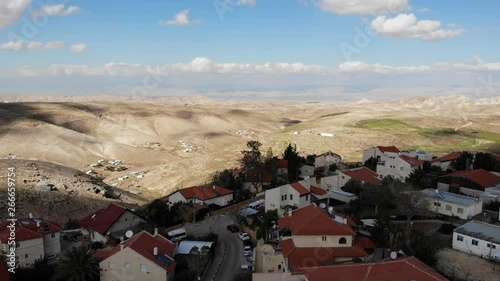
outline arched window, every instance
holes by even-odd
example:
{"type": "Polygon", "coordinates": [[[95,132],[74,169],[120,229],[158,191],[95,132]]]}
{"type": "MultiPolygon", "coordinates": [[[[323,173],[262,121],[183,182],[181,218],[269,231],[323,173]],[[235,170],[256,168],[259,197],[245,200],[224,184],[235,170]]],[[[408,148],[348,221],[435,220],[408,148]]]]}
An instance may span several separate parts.
{"type": "Polygon", "coordinates": [[[347,242],[346,238],[343,237],[339,239],[339,244],[346,244],[347,242]]]}

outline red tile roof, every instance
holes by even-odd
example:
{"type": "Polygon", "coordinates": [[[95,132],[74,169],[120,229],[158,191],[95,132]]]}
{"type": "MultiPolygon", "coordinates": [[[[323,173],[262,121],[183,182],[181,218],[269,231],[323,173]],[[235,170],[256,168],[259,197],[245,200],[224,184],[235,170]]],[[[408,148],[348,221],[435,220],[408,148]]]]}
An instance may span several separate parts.
{"type": "Polygon", "coordinates": [[[234,176],[232,177],[240,175],[244,170],[244,168],[239,168],[241,169],[237,169],[232,172],[232,176],[234,176]]]}
{"type": "Polygon", "coordinates": [[[280,159],[279,162],[279,168],[289,169],[288,168],[288,160],[282,159],[280,159]]]}
{"type": "MultiPolygon", "coordinates": [[[[333,248],[315,247],[301,248],[294,245],[293,239],[288,239],[280,241],[283,256],[288,258],[288,264],[292,272],[301,272],[301,268],[306,267],[322,266],[334,263],[336,258],[340,258],[363,257],[368,256],[368,253],[364,250],[362,245],[356,242],[355,245],[348,247],[331,247],[333,248]]],[[[349,280],[348,278],[343,280],[349,280]]]]}
{"type": "Polygon", "coordinates": [[[393,146],[377,146],[378,149],[383,153],[388,152],[397,153],[401,153],[401,152],[397,147],[393,146]]]}
{"type": "Polygon", "coordinates": [[[305,207],[293,211],[291,216],[287,215],[277,221],[280,228],[288,227],[291,231],[293,235],[354,235],[356,234],[352,227],[347,224],[341,223],[333,219],[331,215],[326,211],[318,207],[314,203],[305,207]]]}
{"type": "Polygon", "coordinates": [[[405,257],[393,260],[389,260],[373,263],[330,266],[302,268],[302,270],[309,281],[389,281],[407,281],[411,280],[426,281],[447,281],[449,280],[433,270],[415,257],[405,257]]]}
{"type": "Polygon", "coordinates": [[[418,167],[422,165],[425,161],[421,160],[411,157],[404,155],[400,155],[399,157],[403,160],[410,164],[412,168],[413,167],[418,167]]]}
{"type": "Polygon", "coordinates": [[[371,183],[380,183],[381,180],[377,177],[377,173],[365,167],[359,167],[361,168],[357,168],[343,171],[343,173],[352,178],[361,181],[371,183]]]}
{"type": "Polygon", "coordinates": [[[494,186],[499,183],[500,183],[500,176],[497,175],[487,171],[483,169],[478,169],[476,170],[471,170],[459,171],[441,176],[440,178],[451,177],[462,177],[470,180],[484,187],[489,187],[494,186]]]}
{"type": "MultiPolygon", "coordinates": [[[[146,231],[142,231],[124,242],[124,246],[128,247],[144,257],[145,258],[153,262],[168,272],[173,272],[176,263],[171,257],[176,247],[176,245],[167,239],[160,235],[152,235],[146,231]],[[171,261],[166,267],[156,259],[163,255],[171,261]],[[154,256],[154,248],[158,247],[158,256],[154,256]]],[[[93,255],[93,257],[102,261],[117,253],[121,250],[121,246],[117,244],[112,250],[97,250],[93,255]]]]}
{"type": "Polygon", "coordinates": [[[5,281],[9,281],[10,279],[10,278],[6,261],[2,260],[0,260],[0,280],[5,281]]]}
{"type": "Polygon", "coordinates": [[[234,192],[230,190],[222,187],[216,186],[215,188],[211,187],[192,186],[194,187],[190,187],[178,190],[182,195],[185,199],[196,198],[203,201],[215,198],[233,193],[234,192]]]}
{"type": "Polygon", "coordinates": [[[330,151],[327,152],[316,156],[315,158],[317,158],[330,155],[331,156],[338,157],[336,158],[342,159],[342,157],[340,155],[330,151]]]}
{"type": "Polygon", "coordinates": [[[325,190],[319,187],[313,186],[311,186],[311,192],[314,194],[320,196],[325,195],[328,193],[325,190]]]}
{"type": "Polygon", "coordinates": [[[442,162],[447,162],[455,160],[459,158],[460,157],[460,153],[458,152],[453,152],[451,153],[446,155],[439,158],[433,159],[432,158],[431,163],[442,162]]]}
{"type": "MultiPolygon", "coordinates": [[[[51,222],[45,221],[38,219],[20,219],[16,221],[15,227],[16,241],[23,241],[40,238],[47,234],[56,233],[62,231],[62,228],[58,224],[51,222]],[[37,226],[37,221],[40,221],[40,226],[37,226]]],[[[8,227],[11,223],[8,221],[0,223],[0,241],[3,243],[7,243],[10,235],[10,229],[6,227],[8,227]]]]}
{"type": "Polygon", "coordinates": [[[271,182],[273,178],[272,177],[266,170],[258,168],[254,168],[246,172],[246,182],[271,182]]]}
{"type": "Polygon", "coordinates": [[[91,229],[98,232],[102,235],[105,235],[107,231],[122,215],[127,209],[123,207],[113,203],[109,205],[104,209],[101,209],[79,221],[81,226],[86,229],[91,229]]]}
{"type": "Polygon", "coordinates": [[[303,196],[311,193],[310,192],[305,186],[304,187],[301,183],[297,182],[296,183],[290,184],[300,195],[301,196],[303,196]]]}

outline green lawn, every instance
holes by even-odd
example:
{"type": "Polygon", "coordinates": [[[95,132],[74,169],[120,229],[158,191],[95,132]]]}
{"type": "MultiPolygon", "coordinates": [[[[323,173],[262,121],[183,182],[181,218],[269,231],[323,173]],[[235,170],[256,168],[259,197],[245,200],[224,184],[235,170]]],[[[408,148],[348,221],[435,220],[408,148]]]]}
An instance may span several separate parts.
{"type": "Polygon", "coordinates": [[[366,129],[388,129],[393,130],[410,129],[414,129],[414,127],[402,121],[395,119],[380,119],[376,120],[367,120],[356,123],[358,127],[366,129]]]}

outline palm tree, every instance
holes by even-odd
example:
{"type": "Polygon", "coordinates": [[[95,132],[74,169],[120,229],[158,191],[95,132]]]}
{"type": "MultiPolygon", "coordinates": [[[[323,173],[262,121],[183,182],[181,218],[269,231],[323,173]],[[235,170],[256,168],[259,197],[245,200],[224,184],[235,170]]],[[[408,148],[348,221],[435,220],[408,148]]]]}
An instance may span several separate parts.
{"type": "Polygon", "coordinates": [[[401,249],[406,242],[407,234],[408,233],[406,229],[397,224],[393,224],[388,228],[387,237],[387,246],[389,249],[393,251],[397,251],[401,249]]]}
{"type": "Polygon", "coordinates": [[[100,273],[99,262],[92,257],[92,253],[87,249],[83,246],[77,248],[74,247],[64,255],[63,259],[58,263],[56,269],[54,279],[56,281],[62,280],[67,281],[99,281],[100,277],[100,273]]]}

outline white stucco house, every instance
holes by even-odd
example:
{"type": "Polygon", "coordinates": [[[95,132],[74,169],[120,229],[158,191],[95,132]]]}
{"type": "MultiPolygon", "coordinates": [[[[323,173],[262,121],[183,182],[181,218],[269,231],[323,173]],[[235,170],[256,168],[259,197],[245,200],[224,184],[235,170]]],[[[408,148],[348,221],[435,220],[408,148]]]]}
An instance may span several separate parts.
{"type": "Polygon", "coordinates": [[[440,167],[443,171],[445,171],[452,168],[451,165],[452,161],[456,160],[460,158],[460,153],[458,152],[452,152],[448,154],[438,158],[432,159],[430,162],[432,166],[440,167]]]}
{"type": "Polygon", "coordinates": [[[233,191],[219,186],[196,186],[180,189],[171,194],[167,198],[167,203],[170,205],[180,202],[187,203],[191,203],[194,201],[196,203],[207,206],[213,204],[220,206],[225,206],[229,204],[233,201],[233,191]]]}
{"type": "MultiPolygon", "coordinates": [[[[45,257],[52,258],[61,253],[60,234],[62,228],[55,223],[36,218],[26,218],[24,219],[19,219],[15,224],[15,240],[16,266],[23,267],[30,266],[37,260],[45,257]]],[[[10,221],[0,223],[0,238],[2,251],[8,252],[12,245],[9,245],[10,229],[9,227],[10,221]]]]}
{"type": "Polygon", "coordinates": [[[176,263],[173,257],[176,253],[176,245],[164,237],[156,233],[152,235],[146,231],[142,231],[111,249],[99,249],[92,256],[100,261],[99,266],[101,270],[100,281],[116,281],[120,280],[139,281],[172,281],[174,278],[174,272],[176,263]]]}
{"type": "Polygon", "coordinates": [[[289,206],[296,208],[300,208],[309,205],[311,201],[310,180],[306,180],[295,183],[283,185],[272,189],[266,190],[265,195],[265,211],[277,209],[279,214],[281,214],[285,211],[284,207],[289,206]]]}
{"type": "Polygon", "coordinates": [[[369,159],[373,157],[379,161],[383,162],[387,156],[397,156],[401,155],[401,151],[397,148],[394,146],[375,146],[377,147],[372,147],[367,149],[363,151],[363,163],[367,161],[369,159]]]}
{"type": "Polygon", "coordinates": [[[452,248],[458,250],[485,258],[494,259],[500,262],[500,226],[478,221],[470,221],[454,230],[452,248]]]}
{"type": "Polygon", "coordinates": [[[483,202],[477,198],[456,194],[429,188],[421,191],[429,200],[429,210],[436,213],[452,217],[456,216],[462,219],[467,220],[471,219],[474,216],[481,213],[483,206],[483,202]]]}
{"type": "Polygon", "coordinates": [[[328,151],[328,152],[318,155],[315,158],[315,165],[314,163],[315,168],[323,167],[327,167],[330,165],[334,164],[338,164],[342,161],[342,157],[338,154],[328,151]]]}
{"type": "Polygon", "coordinates": [[[431,161],[433,157],[433,154],[430,152],[425,151],[421,150],[404,150],[403,152],[402,150],[402,155],[406,155],[406,156],[417,159],[427,161],[431,161]]]}
{"type": "Polygon", "coordinates": [[[301,166],[300,164],[299,171],[300,177],[304,179],[308,177],[312,177],[314,176],[315,168],[314,166],[306,165],[302,164],[301,166]]]}
{"type": "Polygon", "coordinates": [[[78,222],[83,228],[85,234],[90,236],[90,241],[98,241],[104,243],[106,243],[108,235],[118,239],[124,236],[127,231],[131,230],[134,232],[141,230],[141,226],[146,223],[146,220],[130,210],[116,204],[112,203],[105,208],[101,209],[94,213],[89,215],[78,222]]]}
{"type": "Polygon", "coordinates": [[[404,182],[409,175],[417,168],[422,168],[424,161],[404,155],[389,155],[384,158],[386,160],[377,162],[377,174],[380,179],[389,176],[400,180],[404,182]]]}

